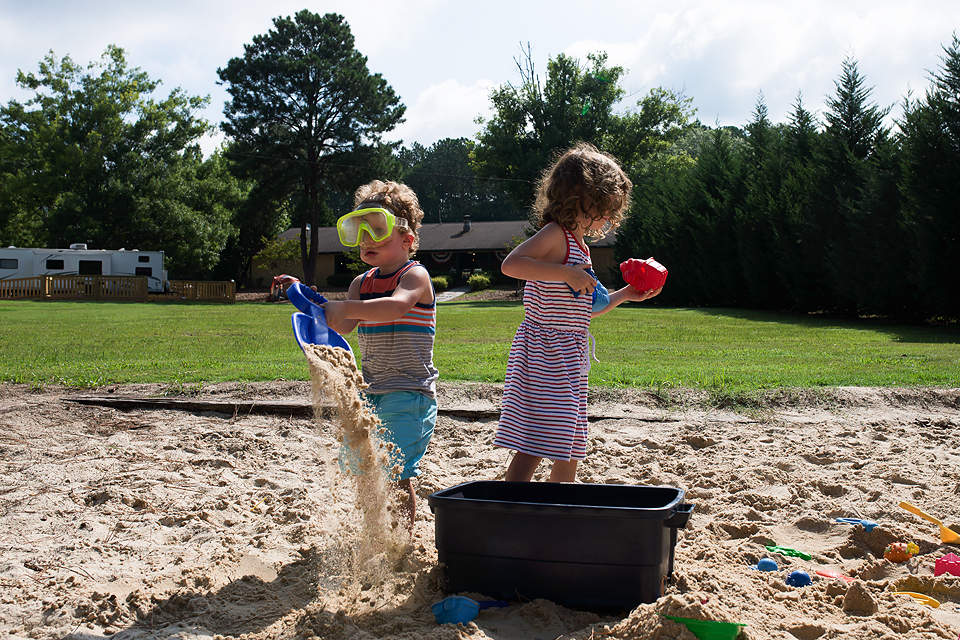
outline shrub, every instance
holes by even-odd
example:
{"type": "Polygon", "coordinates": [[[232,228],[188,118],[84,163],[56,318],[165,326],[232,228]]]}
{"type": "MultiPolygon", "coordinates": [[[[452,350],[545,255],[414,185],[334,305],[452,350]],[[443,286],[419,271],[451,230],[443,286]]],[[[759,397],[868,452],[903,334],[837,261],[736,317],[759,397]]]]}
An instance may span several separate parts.
{"type": "Polygon", "coordinates": [[[492,279],[490,274],[485,272],[475,273],[468,278],[467,283],[472,291],[482,290],[490,287],[492,283],[492,279]]]}
{"type": "Polygon", "coordinates": [[[282,264],[292,262],[297,264],[300,260],[300,243],[299,235],[297,239],[284,240],[279,238],[272,240],[263,239],[266,244],[262,250],[253,257],[254,264],[260,268],[273,270],[278,268],[282,264]]]}
{"type": "Polygon", "coordinates": [[[445,291],[450,288],[451,280],[449,276],[445,275],[432,276],[431,280],[433,284],[434,290],[437,292],[441,292],[445,291]]]}

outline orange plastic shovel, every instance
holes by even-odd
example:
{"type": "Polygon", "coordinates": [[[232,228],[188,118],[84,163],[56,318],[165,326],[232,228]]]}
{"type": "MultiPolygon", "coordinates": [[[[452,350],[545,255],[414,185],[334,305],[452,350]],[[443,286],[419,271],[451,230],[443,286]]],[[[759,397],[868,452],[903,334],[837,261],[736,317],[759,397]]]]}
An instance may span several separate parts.
{"type": "Polygon", "coordinates": [[[908,502],[902,501],[899,506],[912,513],[939,526],[941,539],[942,543],[955,543],[960,542],[960,535],[944,525],[942,521],[926,513],[917,507],[908,502]]]}

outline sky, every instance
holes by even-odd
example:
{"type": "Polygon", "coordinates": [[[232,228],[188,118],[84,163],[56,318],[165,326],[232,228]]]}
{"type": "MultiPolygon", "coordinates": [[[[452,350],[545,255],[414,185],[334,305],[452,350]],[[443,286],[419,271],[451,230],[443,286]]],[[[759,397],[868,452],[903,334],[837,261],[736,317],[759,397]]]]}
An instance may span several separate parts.
{"type": "MultiPolygon", "coordinates": [[[[0,0],[0,101],[27,101],[33,94],[16,86],[16,71],[35,72],[49,51],[83,66],[99,60],[109,44],[124,48],[127,62],[162,83],[155,97],[164,98],[177,86],[190,95],[211,97],[211,105],[198,115],[217,125],[229,96],[218,82],[217,70],[244,53],[244,45],[273,28],[273,18],[292,16],[304,8],[317,14],[340,13],[346,19],[371,72],[381,74],[407,107],[406,120],[385,138],[430,146],[442,138],[475,137],[481,128],[475,119],[491,115],[489,96],[491,89],[521,80],[518,67],[529,44],[536,73],[543,79],[548,60],[563,53],[585,62],[587,53],[607,52],[609,64],[622,66],[627,72],[621,83],[627,95],[619,110],[630,109],[653,88],[665,87],[692,99],[698,120],[709,126],[743,126],[751,121],[762,94],[771,122],[787,122],[800,95],[806,110],[822,115],[826,100],[834,96],[844,59],[855,59],[874,105],[893,108],[887,124],[893,127],[905,95],[923,96],[932,74],[942,70],[943,49],[960,29],[960,16],[954,0],[875,1],[845,0],[790,2],[745,0],[610,0],[574,1],[356,0],[163,0],[0,0]]],[[[203,150],[209,154],[223,141],[220,133],[202,141],[203,150]]]]}

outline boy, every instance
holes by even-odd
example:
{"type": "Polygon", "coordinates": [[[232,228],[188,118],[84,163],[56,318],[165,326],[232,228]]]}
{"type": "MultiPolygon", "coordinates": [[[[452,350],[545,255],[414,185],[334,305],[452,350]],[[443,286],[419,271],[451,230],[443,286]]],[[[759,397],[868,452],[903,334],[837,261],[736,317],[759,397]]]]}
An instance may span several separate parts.
{"type": "Polygon", "coordinates": [[[405,185],[390,181],[374,181],[359,188],[354,195],[355,209],[337,221],[339,239],[345,246],[359,246],[361,259],[373,268],[352,280],[346,301],[329,301],[323,305],[328,326],[343,335],[357,327],[366,400],[383,425],[386,441],[393,444],[392,460],[401,466],[397,488],[406,495],[402,509],[408,513],[410,530],[415,522],[416,500],[412,479],[420,474],[419,464],[432,436],[437,416],[436,383],[438,376],[432,357],[436,325],[436,300],[429,273],[421,264],[410,259],[418,247],[418,230],[424,215],[414,191],[405,185]]]}

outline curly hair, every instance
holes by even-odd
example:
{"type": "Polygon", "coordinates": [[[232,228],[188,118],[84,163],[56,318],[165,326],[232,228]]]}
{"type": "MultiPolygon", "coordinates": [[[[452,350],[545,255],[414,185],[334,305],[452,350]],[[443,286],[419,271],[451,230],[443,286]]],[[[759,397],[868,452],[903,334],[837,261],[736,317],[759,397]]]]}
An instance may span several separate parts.
{"type": "Polygon", "coordinates": [[[355,209],[362,203],[375,203],[385,205],[398,217],[406,220],[410,228],[410,232],[414,239],[410,248],[410,256],[415,253],[419,245],[419,236],[417,231],[420,227],[424,215],[415,192],[407,185],[391,181],[375,180],[358,188],[354,194],[354,205],[355,209]]]}
{"type": "Polygon", "coordinates": [[[588,230],[586,235],[600,237],[617,228],[622,222],[629,207],[632,183],[615,159],[588,143],[578,143],[561,154],[550,168],[544,171],[540,180],[533,212],[533,218],[540,228],[553,221],[570,230],[576,229],[581,211],[597,220],[608,217],[610,222],[601,229],[588,230]]]}

